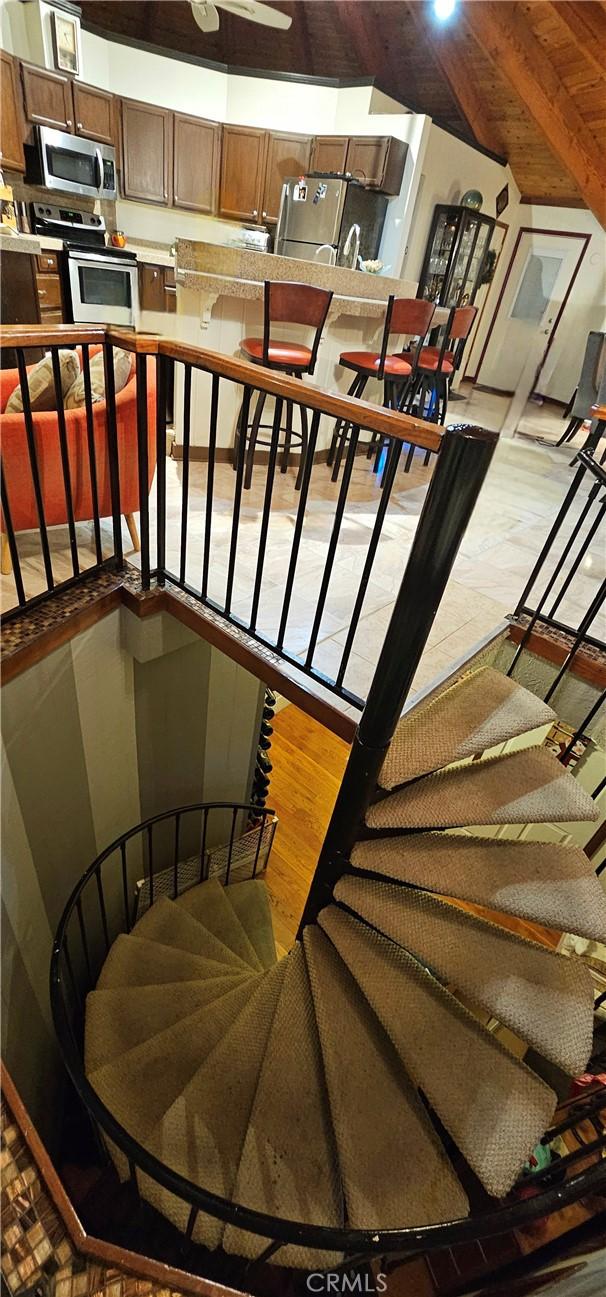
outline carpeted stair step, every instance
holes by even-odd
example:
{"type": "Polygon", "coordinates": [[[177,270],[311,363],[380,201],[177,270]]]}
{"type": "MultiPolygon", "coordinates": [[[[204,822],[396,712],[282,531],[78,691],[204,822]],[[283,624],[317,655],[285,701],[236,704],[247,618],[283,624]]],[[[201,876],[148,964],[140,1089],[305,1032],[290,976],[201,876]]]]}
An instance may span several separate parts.
{"type": "Polygon", "coordinates": [[[499,1021],[565,1071],[575,1076],[583,1071],[591,1051],[593,1007],[592,979],[589,969],[574,957],[565,957],[424,892],[369,879],[351,876],[340,879],[335,889],[335,898],[430,968],[440,978],[492,1013],[499,1021]]]}
{"type": "MultiPolygon", "coordinates": [[[[145,1139],[167,1109],[183,1091],[204,1059],[224,1035],[245,1006],[260,977],[254,975],[209,1004],[93,1071],[87,1071],[88,1079],[101,1099],[127,1131],[140,1141],[145,1139]]],[[[89,1037],[88,1047],[94,1057],[98,1053],[93,1037],[89,1037]]]]}
{"type": "Polygon", "coordinates": [[[177,982],[158,985],[130,986],[96,990],[89,993],[86,1004],[86,1041],[85,1058],[87,1071],[92,1071],[160,1032],[241,984],[249,975],[238,975],[177,982]]]}
{"type": "Polygon", "coordinates": [[[226,894],[252,945],[263,968],[271,968],[277,959],[268,892],[262,879],[251,879],[239,883],[231,884],[226,888],[226,894]]]}
{"type": "MultiPolygon", "coordinates": [[[[339,1173],[311,992],[302,947],[297,943],[285,958],[285,976],[268,1042],[233,1191],[233,1200],[245,1206],[284,1218],[333,1227],[342,1226],[343,1216],[339,1173]]],[[[258,1257],[265,1246],[262,1238],[227,1225],[223,1240],[224,1250],[248,1257],[258,1257]]],[[[312,1268],[331,1264],[331,1258],[304,1247],[286,1245],[277,1253],[276,1264],[312,1268]]]]}
{"type": "Polygon", "coordinates": [[[143,986],[229,976],[246,977],[252,975],[253,970],[244,968],[240,964],[235,968],[222,962],[191,954],[185,950],[133,935],[120,934],[112,946],[101,971],[97,984],[97,989],[143,986]]]}
{"type": "Polygon", "coordinates": [[[597,819],[598,812],[591,798],[551,752],[543,747],[524,749],[425,776],[370,806],[366,816],[367,826],[377,830],[450,828],[477,825],[584,821],[597,819]]]}
{"type": "MultiPolygon", "coordinates": [[[[282,960],[260,979],[248,1002],[225,1035],[208,1055],[180,1096],[176,1099],[146,1140],[146,1147],[169,1166],[190,1180],[223,1197],[231,1196],[269,1034],[284,976],[285,964],[282,960]]],[[[148,1177],[140,1176],[142,1194],[181,1230],[186,1229],[189,1207],[185,1202],[168,1193],[148,1177]]],[[[194,1227],[193,1240],[212,1248],[219,1247],[224,1225],[220,1219],[199,1213],[194,1227]]]]}
{"type": "Polygon", "coordinates": [[[450,833],[413,834],[358,842],[351,853],[351,862],[356,868],[436,893],[461,899],[539,923],[563,932],[569,932],[606,943],[606,896],[584,851],[575,845],[527,840],[500,839],[450,833]]]}
{"type": "Polygon", "coordinates": [[[252,969],[249,962],[233,952],[230,948],[203,925],[201,921],[186,911],[182,905],[163,896],[155,902],[137,923],[132,931],[135,936],[174,947],[217,962],[243,972],[258,971],[257,963],[252,969]]]}
{"type": "Polygon", "coordinates": [[[232,951],[237,958],[258,971],[263,967],[232,903],[227,890],[215,879],[210,879],[181,894],[176,900],[177,905],[232,951]]]}
{"type": "Polygon", "coordinates": [[[332,943],[316,925],[305,928],[303,942],[318,1027],[343,1185],[348,1225],[354,1228],[396,1228],[445,1221],[468,1214],[468,1201],[417,1094],[402,1068],[396,1051],[332,943]]]}
{"type": "Polygon", "coordinates": [[[379,786],[389,790],[412,779],[484,751],[494,746],[553,721],[556,717],[550,707],[522,686],[490,667],[484,667],[463,676],[439,695],[400,720],[379,776],[379,786]]]}
{"type": "Polygon", "coordinates": [[[321,912],[319,922],[351,972],[391,1040],[409,1077],[421,1090],[490,1194],[500,1197],[510,1189],[526,1158],[543,1134],[555,1110],[556,1095],[525,1066],[510,1054],[441,984],[408,953],[333,905],[321,912]]]}

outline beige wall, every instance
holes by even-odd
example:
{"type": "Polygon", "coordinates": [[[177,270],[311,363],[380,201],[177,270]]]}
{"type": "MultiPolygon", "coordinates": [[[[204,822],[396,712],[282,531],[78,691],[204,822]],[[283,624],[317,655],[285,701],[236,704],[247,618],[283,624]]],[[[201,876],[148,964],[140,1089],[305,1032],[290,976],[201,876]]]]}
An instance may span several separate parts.
{"type": "MultiPolygon", "coordinates": [[[[71,889],[95,856],[117,836],[147,816],[178,805],[205,800],[248,800],[264,688],[258,680],[165,614],[141,622],[125,609],[120,608],[3,687],[2,980],[2,1053],[31,1114],[48,1139],[53,1135],[46,1089],[60,1078],[48,997],[48,977],[52,938],[71,889]]],[[[184,856],[191,844],[182,842],[184,856]]]]}

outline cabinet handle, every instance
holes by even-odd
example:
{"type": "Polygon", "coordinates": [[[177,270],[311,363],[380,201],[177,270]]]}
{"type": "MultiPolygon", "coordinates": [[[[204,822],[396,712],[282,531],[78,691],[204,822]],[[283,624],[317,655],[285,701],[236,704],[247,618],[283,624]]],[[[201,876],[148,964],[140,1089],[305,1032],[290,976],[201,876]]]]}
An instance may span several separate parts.
{"type": "Polygon", "coordinates": [[[264,220],[267,216],[267,212],[265,210],[262,212],[262,216],[264,220]]]}
{"type": "Polygon", "coordinates": [[[257,217],[258,213],[257,209],[254,209],[252,213],[253,218],[254,217],[257,217]]]}
{"type": "Polygon", "coordinates": [[[38,293],[39,297],[43,297],[47,295],[47,290],[42,289],[38,289],[38,293]]]}
{"type": "Polygon", "coordinates": [[[82,130],[83,129],[82,122],[78,121],[77,124],[77,128],[78,130],[82,130]]]}
{"type": "Polygon", "coordinates": [[[73,123],[72,124],[72,120],[68,118],[66,121],[66,125],[69,127],[71,127],[73,123]]]}

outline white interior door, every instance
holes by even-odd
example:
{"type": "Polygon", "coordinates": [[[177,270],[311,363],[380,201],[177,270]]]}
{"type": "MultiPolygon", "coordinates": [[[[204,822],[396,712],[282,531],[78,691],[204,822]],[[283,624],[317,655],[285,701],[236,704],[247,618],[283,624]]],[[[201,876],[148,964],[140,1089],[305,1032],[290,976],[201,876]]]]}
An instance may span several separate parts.
{"type": "Polygon", "coordinates": [[[578,260],[581,237],[564,236],[560,234],[525,231],[522,235],[510,266],[504,292],[478,378],[481,384],[508,393],[518,393],[521,385],[528,386],[523,406],[532,387],[534,377],[542,362],[560,308],[564,300],[578,260]]]}

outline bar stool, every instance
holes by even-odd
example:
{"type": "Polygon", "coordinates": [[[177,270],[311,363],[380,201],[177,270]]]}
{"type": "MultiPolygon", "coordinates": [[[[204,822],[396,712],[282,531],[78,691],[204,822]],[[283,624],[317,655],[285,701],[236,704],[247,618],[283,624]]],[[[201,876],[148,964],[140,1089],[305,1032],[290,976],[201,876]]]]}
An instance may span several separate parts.
{"type": "MultiPolygon", "coordinates": [[[[301,379],[304,374],[313,374],[320,340],[332,298],[332,292],[301,283],[266,281],[264,287],[264,324],[263,337],[245,337],[240,344],[240,348],[247,360],[301,379]],[[276,323],[304,325],[315,330],[311,346],[271,338],[271,326],[276,323]]],[[[293,402],[287,399],[284,440],[277,450],[282,452],[281,473],[287,471],[292,440],[296,439],[301,448],[300,462],[295,485],[296,491],[300,488],[308,444],[307,413],[303,405],[299,405],[301,428],[300,434],[293,429],[293,402]]],[[[271,429],[273,425],[261,423],[267,393],[260,390],[250,426],[244,481],[244,489],[250,489],[256,446],[271,446],[271,440],[260,440],[259,429],[271,429]]],[[[234,469],[238,461],[240,438],[247,436],[248,428],[242,428],[244,403],[238,417],[233,457],[234,469]]]]}
{"type": "MultiPolygon", "coordinates": [[[[451,309],[440,346],[423,346],[417,359],[416,374],[408,394],[407,408],[410,412],[418,401],[417,415],[422,418],[430,417],[443,425],[446,417],[449,392],[453,377],[460,365],[465,344],[473,325],[478,309],[473,305],[451,309]]],[[[408,472],[414,455],[414,447],[410,447],[405,468],[408,472]]],[[[431,453],[428,449],[424,457],[424,466],[429,465],[431,453]]]]}
{"type": "MultiPolygon", "coordinates": [[[[416,373],[416,365],[435,310],[434,303],[421,299],[397,298],[392,294],[388,300],[380,352],[354,351],[342,353],[339,360],[341,366],[354,371],[355,376],[347,395],[360,399],[371,377],[383,382],[383,404],[388,408],[403,408],[416,373]],[[395,333],[417,340],[411,350],[398,354],[388,354],[389,340],[395,333]]],[[[336,482],[352,424],[338,419],[335,425],[327,459],[328,466],[334,464],[331,479],[336,482]]],[[[369,459],[378,440],[378,434],[373,434],[368,449],[369,459]]]]}

